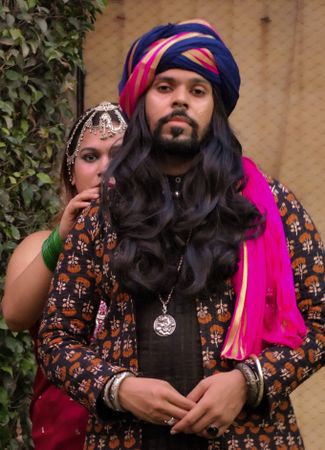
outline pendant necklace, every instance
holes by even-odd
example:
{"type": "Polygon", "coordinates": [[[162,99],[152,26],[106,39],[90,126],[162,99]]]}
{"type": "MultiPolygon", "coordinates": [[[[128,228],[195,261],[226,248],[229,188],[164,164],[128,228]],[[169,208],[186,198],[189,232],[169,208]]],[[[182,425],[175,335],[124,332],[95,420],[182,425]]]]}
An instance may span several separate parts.
{"type": "MultiPolygon", "coordinates": [[[[163,337],[169,336],[173,334],[176,328],[176,321],[173,316],[167,313],[167,307],[171,300],[174,291],[176,286],[176,283],[171,289],[165,301],[159,293],[158,298],[162,305],[162,314],[156,317],[155,322],[154,320],[153,328],[155,332],[158,336],[163,337]]],[[[182,268],[185,252],[183,254],[180,258],[177,267],[177,273],[179,274],[182,268]]],[[[189,241],[191,236],[191,232],[190,230],[185,246],[185,251],[189,241]]]]}

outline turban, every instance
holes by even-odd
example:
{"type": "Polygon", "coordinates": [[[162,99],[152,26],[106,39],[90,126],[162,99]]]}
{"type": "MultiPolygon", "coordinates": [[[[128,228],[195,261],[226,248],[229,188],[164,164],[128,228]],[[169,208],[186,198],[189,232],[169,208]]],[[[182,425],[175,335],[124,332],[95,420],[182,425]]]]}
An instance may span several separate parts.
{"type": "Polygon", "coordinates": [[[215,86],[219,87],[227,115],[231,113],[235,106],[239,96],[240,76],[238,67],[231,53],[216,32],[208,22],[201,20],[193,20],[174,24],[169,24],[156,27],[135,41],[129,50],[124,67],[121,81],[119,85],[120,105],[129,118],[132,116],[139,98],[151,85],[156,75],[169,69],[176,68],[192,71],[201,75],[215,86]]]}

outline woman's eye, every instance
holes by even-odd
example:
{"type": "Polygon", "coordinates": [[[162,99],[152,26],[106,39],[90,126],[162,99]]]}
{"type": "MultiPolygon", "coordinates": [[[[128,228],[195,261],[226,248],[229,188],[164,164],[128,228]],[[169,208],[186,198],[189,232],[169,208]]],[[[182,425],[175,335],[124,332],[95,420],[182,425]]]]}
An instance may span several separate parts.
{"type": "Polygon", "coordinates": [[[93,162],[97,160],[97,156],[93,154],[84,154],[82,157],[83,160],[87,162],[93,162]]]}

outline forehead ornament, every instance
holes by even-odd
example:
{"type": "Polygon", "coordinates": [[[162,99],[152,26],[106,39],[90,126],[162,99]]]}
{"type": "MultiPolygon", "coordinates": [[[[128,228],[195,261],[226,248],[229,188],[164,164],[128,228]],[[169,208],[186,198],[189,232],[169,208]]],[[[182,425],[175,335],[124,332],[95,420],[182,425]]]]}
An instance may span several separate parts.
{"type": "Polygon", "coordinates": [[[121,112],[120,107],[109,102],[102,102],[97,106],[85,112],[76,124],[72,133],[67,143],[66,148],[67,165],[70,182],[72,181],[72,167],[79,152],[81,147],[85,132],[88,130],[95,135],[99,134],[100,139],[104,140],[126,130],[127,126],[126,122],[121,112]],[[70,155],[70,148],[76,134],[82,122],[84,122],[74,152],[70,155]],[[97,124],[94,123],[94,120],[97,116],[99,112],[100,115],[99,120],[96,120],[97,124]]]}

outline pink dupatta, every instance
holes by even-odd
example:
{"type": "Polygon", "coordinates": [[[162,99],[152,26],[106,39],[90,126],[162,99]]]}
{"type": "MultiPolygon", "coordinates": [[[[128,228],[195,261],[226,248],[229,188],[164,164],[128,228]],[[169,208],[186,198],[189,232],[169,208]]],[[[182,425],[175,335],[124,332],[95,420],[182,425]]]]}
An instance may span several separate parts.
{"type": "Polygon", "coordinates": [[[242,194],[255,205],[262,214],[266,213],[266,227],[264,233],[256,239],[247,240],[242,246],[240,257],[239,269],[234,276],[232,281],[236,297],[236,304],[232,319],[221,354],[222,357],[239,360],[247,358],[252,354],[259,354],[264,347],[271,344],[280,344],[295,348],[301,344],[306,332],[305,323],[297,306],[294,285],[292,269],[282,222],[279,211],[269,185],[263,175],[249,158],[243,158],[244,173],[248,181],[242,194]]]}

